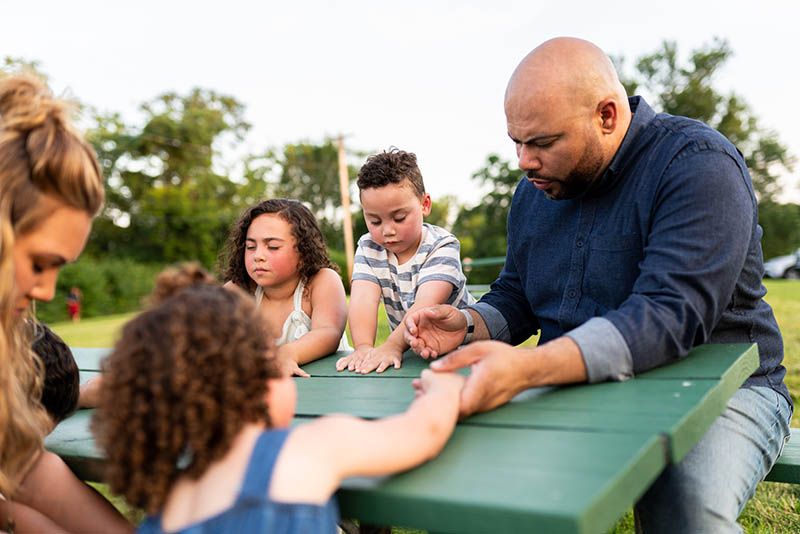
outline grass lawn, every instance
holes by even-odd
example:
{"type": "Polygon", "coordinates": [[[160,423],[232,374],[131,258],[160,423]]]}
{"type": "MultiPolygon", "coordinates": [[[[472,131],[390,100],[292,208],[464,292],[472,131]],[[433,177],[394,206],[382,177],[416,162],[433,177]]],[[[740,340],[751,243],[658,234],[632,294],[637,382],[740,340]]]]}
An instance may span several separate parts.
{"type": "MultiPolygon", "coordinates": [[[[747,505],[739,520],[747,534],[791,534],[800,532],[800,485],[794,485],[764,482],[759,485],[756,495],[747,505]]],[[[784,364],[788,370],[786,381],[795,404],[800,400],[800,281],[786,280],[768,280],[764,282],[768,292],[766,299],[773,308],[783,335],[785,348],[784,364]]],[[[134,313],[83,320],[79,323],[58,323],[51,325],[56,332],[64,338],[69,345],[87,347],[107,347],[112,345],[121,327],[134,313]]],[[[609,533],[613,534],[634,534],[633,516],[630,510],[609,533]]],[[[385,314],[381,308],[379,315],[377,340],[384,340],[390,332],[385,314]]],[[[132,510],[117,498],[114,503],[132,518],[141,517],[136,510],[132,510]]],[[[417,534],[423,531],[394,528],[394,533],[417,534]]],[[[792,419],[792,427],[800,427],[800,416],[796,410],[792,419]]],[[[535,345],[535,337],[524,344],[535,345]]],[[[103,485],[98,485],[100,490],[104,490],[103,485]]]]}

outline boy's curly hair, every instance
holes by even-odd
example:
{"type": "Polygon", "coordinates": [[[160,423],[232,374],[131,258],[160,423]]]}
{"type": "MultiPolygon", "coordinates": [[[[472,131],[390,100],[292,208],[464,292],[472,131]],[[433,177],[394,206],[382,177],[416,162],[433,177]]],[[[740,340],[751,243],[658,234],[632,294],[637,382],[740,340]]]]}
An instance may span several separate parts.
{"type": "Polygon", "coordinates": [[[172,484],[180,474],[199,479],[211,463],[227,454],[234,438],[247,422],[264,422],[270,427],[266,398],[267,379],[281,377],[272,349],[252,301],[239,290],[229,290],[205,283],[187,286],[188,277],[163,275],[159,278],[161,302],[126,324],[112,353],[102,364],[103,377],[99,403],[92,424],[98,445],[106,454],[106,477],[112,491],[123,495],[132,504],[153,515],[163,507],[172,484]]]}
{"type": "Polygon", "coordinates": [[[298,271],[304,284],[322,268],[331,268],[339,273],[339,268],[329,258],[325,240],[313,213],[299,201],[290,199],[269,199],[245,210],[231,230],[219,259],[220,270],[225,281],[231,281],[238,287],[251,291],[255,291],[255,283],[250,277],[245,267],[244,256],[247,232],[254,219],[265,214],[277,214],[290,225],[292,235],[295,239],[295,248],[299,257],[298,271]]]}
{"type": "Polygon", "coordinates": [[[415,154],[400,150],[393,146],[387,151],[369,156],[359,171],[357,181],[357,185],[360,191],[366,189],[383,187],[390,184],[401,184],[407,180],[419,197],[425,194],[425,187],[415,154]]]}

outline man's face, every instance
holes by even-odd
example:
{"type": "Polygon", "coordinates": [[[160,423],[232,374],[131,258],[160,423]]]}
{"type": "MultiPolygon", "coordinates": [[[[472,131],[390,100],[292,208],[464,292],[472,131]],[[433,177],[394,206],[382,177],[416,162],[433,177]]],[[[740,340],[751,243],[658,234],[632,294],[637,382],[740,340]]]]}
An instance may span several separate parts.
{"type": "Polygon", "coordinates": [[[509,136],[515,143],[520,169],[524,171],[527,179],[538,189],[542,190],[548,198],[558,200],[573,198],[585,192],[602,171],[604,167],[603,149],[598,132],[594,131],[591,117],[569,110],[564,111],[564,106],[542,104],[535,106],[506,106],[507,124],[509,136]]]}

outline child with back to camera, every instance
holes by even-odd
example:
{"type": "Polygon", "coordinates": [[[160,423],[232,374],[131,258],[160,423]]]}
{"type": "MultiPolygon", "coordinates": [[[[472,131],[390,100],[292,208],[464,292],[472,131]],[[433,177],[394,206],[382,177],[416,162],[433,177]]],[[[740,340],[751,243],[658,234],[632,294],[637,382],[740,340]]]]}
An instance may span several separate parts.
{"type": "MultiPolygon", "coordinates": [[[[107,456],[106,473],[110,488],[150,515],[140,527],[140,533],[183,532],[196,534],[225,532],[272,533],[335,533],[338,511],[333,494],[344,477],[389,474],[413,467],[439,453],[456,424],[462,376],[425,370],[415,387],[417,396],[405,413],[370,422],[346,415],[326,416],[290,429],[296,398],[295,381],[281,372],[252,300],[239,290],[204,284],[184,288],[180,284],[162,293],[163,300],[127,324],[112,354],[102,364],[104,375],[100,393],[101,401],[92,424],[97,443],[107,456]]],[[[170,280],[161,276],[159,286],[169,288],[170,280]]]]}
{"type": "Polygon", "coordinates": [[[227,263],[222,270],[226,286],[234,285],[255,296],[256,304],[265,320],[269,337],[276,342],[281,363],[292,375],[310,376],[298,366],[340,350],[351,350],[344,332],[347,318],[347,303],[344,288],[336,266],[329,258],[324,238],[313,214],[300,201],[285,199],[269,199],[246,210],[231,230],[226,244],[224,257],[227,263]]]}
{"type": "Polygon", "coordinates": [[[361,373],[382,372],[391,365],[398,369],[401,365],[403,352],[410,347],[404,340],[403,317],[413,310],[444,303],[462,308],[476,302],[466,288],[466,278],[461,268],[459,241],[455,236],[440,227],[423,222],[423,217],[431,213],[431,197],[425,191],[423,180],[414,154],[392,148],[388,151],[370,156],[360,170],[357,183],[364,216],[369,232],[360,238],[355,256],[348,319],[355,352],[336,361],[337,371],[347,369],[361,373]],[[377,309],[382,298],[392,332],[381,346],[374,347],[377,325],[377,309]]]}
{"type": "Polygon", "coordinates": [[[47,326],[41,323],[36,323],[32,348],[41,361],[44,371],[44,380],[41,397],[41,402],[53,422],[53,427],[74,413],[78,406],[80,386],[79,371],[71,351],[64,341],[47,326]]]}

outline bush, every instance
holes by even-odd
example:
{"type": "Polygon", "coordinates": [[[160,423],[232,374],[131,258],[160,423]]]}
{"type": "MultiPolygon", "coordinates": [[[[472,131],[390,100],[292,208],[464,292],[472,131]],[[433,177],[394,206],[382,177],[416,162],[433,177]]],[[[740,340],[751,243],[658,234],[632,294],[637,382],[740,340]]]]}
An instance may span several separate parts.
{"type": "Polygon", "coordinates": [[[39,320],[46,323],[67,320],[68,316],[65,301],[67,293],[72,286],[77,286],[83,294],[81,317],[101,316],[128,312],[140,309],[142,304],[142,298],[152,291],[155,275],[164,268],[164,264],[140,263],[124,259],[105,259],[101,260],[89,257],[83,257],[78,261],[63,268],[59,276],[54,300],[47,303],[37,303],[36,314],[39,320]]]}

